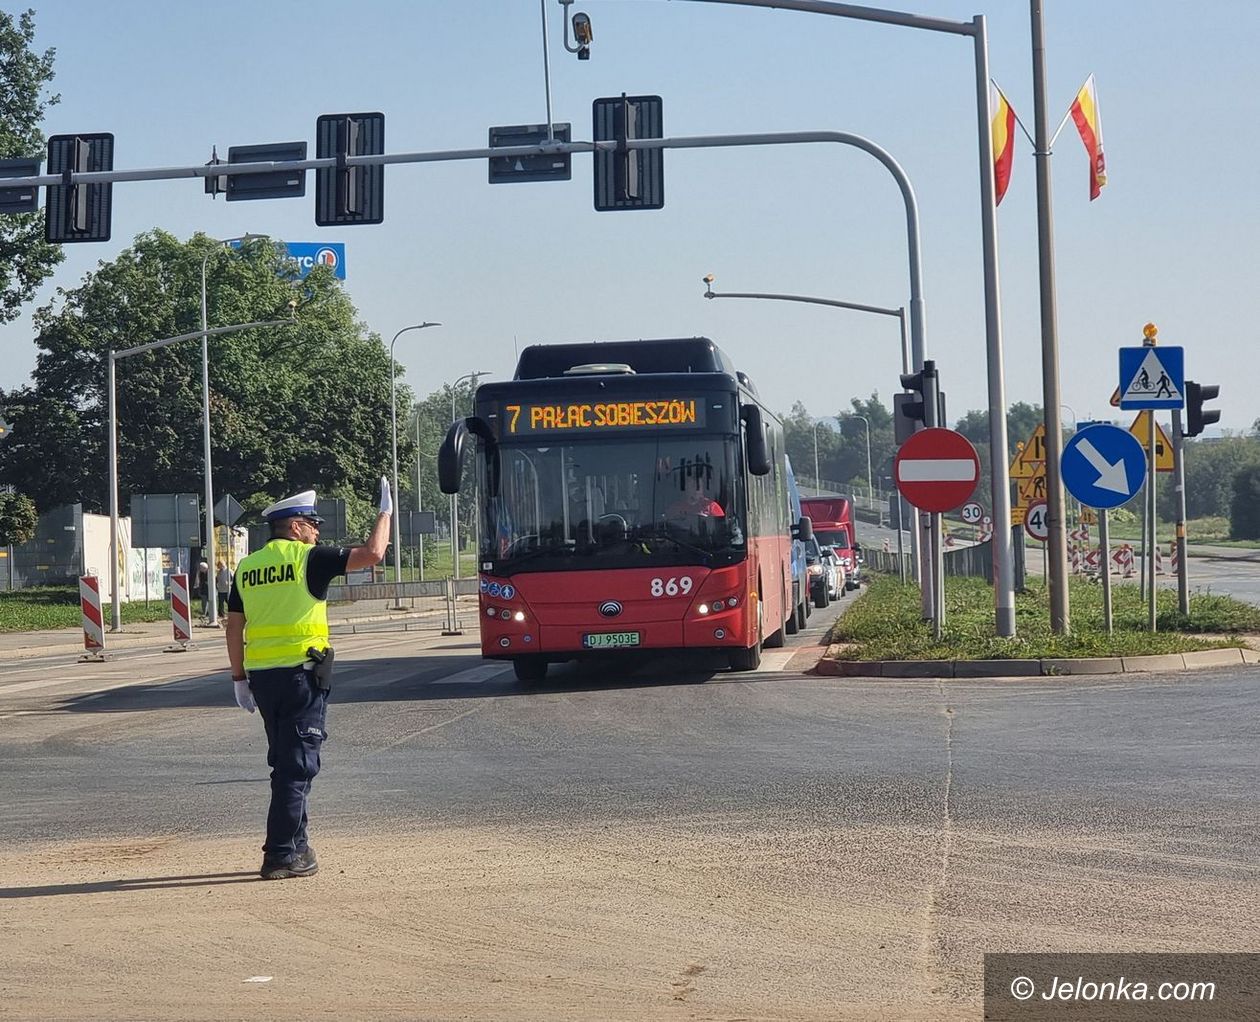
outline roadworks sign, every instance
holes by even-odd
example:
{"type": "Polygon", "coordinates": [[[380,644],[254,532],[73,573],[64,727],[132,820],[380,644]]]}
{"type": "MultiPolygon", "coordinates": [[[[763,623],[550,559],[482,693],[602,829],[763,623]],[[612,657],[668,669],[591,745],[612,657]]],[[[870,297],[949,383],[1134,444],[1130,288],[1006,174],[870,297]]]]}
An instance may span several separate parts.
{"type": "MultiPolygon", "coordinates": [[[[1155,466],[1158,472],[1173,472],[1174,462],[1172,443],[1160,424],[1156,421],[1155,466]]],[[[1149,439],[1151,410],[1140,411],[1128,431],[1139,441],[1148,459],[1151,457],[1149,439]]]]}
{"type": "Polygon", "coordinates": [[[1010,478],[1017,480],[1031,479],[1045,474],[1046,451],[1045,446],[1045,427],[1043,422],[1037,426],[1026,443],[1020,446],[1017,454],[1010,467],[1010,478]]]}

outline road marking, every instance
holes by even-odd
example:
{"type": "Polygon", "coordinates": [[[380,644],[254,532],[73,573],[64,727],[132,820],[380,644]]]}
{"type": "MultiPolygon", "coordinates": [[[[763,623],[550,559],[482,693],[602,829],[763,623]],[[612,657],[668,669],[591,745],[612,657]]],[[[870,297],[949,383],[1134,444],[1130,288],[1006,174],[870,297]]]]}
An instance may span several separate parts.
{"type": "Polygon", "coordinates": [[[461,671],[455,674],[434,679],[432,683],[445,685],[458,684],[468,684],[488,680],[510,669],[502,662],[494,662],[461,671]]]}

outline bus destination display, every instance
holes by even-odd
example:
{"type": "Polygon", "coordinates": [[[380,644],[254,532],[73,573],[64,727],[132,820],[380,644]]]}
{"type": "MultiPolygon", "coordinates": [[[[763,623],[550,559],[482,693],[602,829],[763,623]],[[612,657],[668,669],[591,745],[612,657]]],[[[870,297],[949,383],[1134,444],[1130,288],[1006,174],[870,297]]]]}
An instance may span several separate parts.
{"type": "Polygon", "coordinates": [[[661,428],[703,428],[705,424],[705,406],[702,398],[681,398],[552,403],[503,403],[500,428],[506,436],[535,435],[579,431],[631,431],[661,428]]]}

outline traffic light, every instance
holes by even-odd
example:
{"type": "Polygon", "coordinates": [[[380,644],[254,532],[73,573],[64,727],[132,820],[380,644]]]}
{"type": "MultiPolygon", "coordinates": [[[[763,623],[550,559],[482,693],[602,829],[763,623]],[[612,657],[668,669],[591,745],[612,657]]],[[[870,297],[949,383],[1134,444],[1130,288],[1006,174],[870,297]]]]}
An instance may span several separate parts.
{"type": "Polygon", "coordinates": [[[900,411],[903,416],[928,426],[935,426],[939,418],[939,383],[938,374],[933,360],[925,360],[921,371],[910,374],[901,374],[900,381],[903,389],[919,394],[917,399],[912,397],[900,403],[900,411]]]}
{"type": "Polygon", "coordinates": [[[1187,424],[1182,436],[1189,437],[1200,435],[1206,426],[1216,423],[1220,420],[1221,412],[1215,409],[1205,411],[1203,407],[1204,402],[1218,397],[1220,390],[1219,385],[1202,385],[1186,379],[1187,424]]]}
{"type": "Polygon", "coordinates": [[[48,139],[47,173],[63,175],[63,185],[48,186],[45,208],[45,238],[50,243],[109,241],[111,230],[112,183],[90,184],[73,183],[70,179],[73,174],[113,171],[114,136],[108,132],[77,135],[55,135],[48,139]]]}
{"type": "Polygon", "coordinates": [[[663,152],[660,148],[646,149],[629,149],[628,141],[663,137],[663,104],[660,96],[622,96],[596,99],[593,103],[593,137],[595,141],[616,141],[616,150],[598,149],[594,155],[594,206],[597,211],[628,209],[663,209],[663,152]]]}
{"type": "Polygon", "coordinates": [[[316,170],[316,225],[323,226],[362,224],[378,224],[383,222],[384,165],[362,166],[347,166],[346,157],[384,154],[384,115],[380,113],[321,115],[317,120],[316,158],[337,157],[338,165],[334,168],[316,170]]]}

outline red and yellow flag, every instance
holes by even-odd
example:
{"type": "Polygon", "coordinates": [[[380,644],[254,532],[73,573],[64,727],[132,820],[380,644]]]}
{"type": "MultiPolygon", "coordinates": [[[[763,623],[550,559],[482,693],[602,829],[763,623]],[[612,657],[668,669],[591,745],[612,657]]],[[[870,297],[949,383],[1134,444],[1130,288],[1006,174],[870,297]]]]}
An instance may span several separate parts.
{"type": "Polygon", "coordinates": [[[1103,149],[1103,140],[1094,77],[1091,73],[1077,95],[1070,109],[1070,113],[1089,156],[1090,164],[1090,201],[1098,197],[1102,187],[1106,184],[1105,161],[1103,149]]]}
{"type": "Polygon", "coordinates": [[[995,195],[995,204],[1000,204],[1009,186],[1013,160],[1015,126],[1016,120],[1014,110],[996,84],[990,82],[990,107],[993,112],[992,121],[992,153],[994,165],[995,195]]]}

